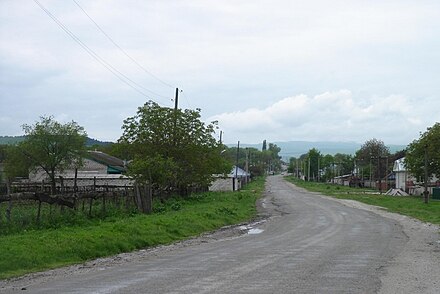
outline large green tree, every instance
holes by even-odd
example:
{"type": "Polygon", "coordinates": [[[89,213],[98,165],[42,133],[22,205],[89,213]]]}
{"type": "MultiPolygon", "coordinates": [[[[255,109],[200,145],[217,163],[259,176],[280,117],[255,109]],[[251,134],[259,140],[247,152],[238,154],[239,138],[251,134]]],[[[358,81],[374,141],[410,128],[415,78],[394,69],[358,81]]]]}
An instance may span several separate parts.
{"type": "Polygon", "coordinates": [[[85,143],[87,135],[83,128],[73,121],[63,124],[55,121],[53,117],[42,116],[39,121],[32,125],[23,124],[23,129],[25,133],[25,140],[19,143],[9,151],[10,158],[7,159],[6,171],[8,175],[13,175],[18,172],[16,166],[28,166],[32,169],[42,169],[48,176],[51,183],[52,191],[55,192],[56,182],[56,173],[61,172],[68,167],[74,166],[80,166],[85,152],[85,143]]]}
{"type": "Polygon", "coordinates": [[[129,165],[128,173],[140,182],[174,190],[184,195],[189,188],[195,186],[206,186],[213,180],[213,174],[222,174],[230,171],[231,167],[221,155],[223,145],[216,141],[213,135],[217,126],[216,122],[206,124],[201,121],[200,109],[192,110],[175,110],[170,108],[162,107],[153,101],[149,101],[139,108],[136,115],[125,119],[122,128],[124,133],[119,140],[119,144],[125,145],[128,155],[133,160],[129,165]]]}
{"type": "Polygon", "coordinates": [[[370,174],[372,178],[376,179],[385,177],[387,171],[389,171],[391,160],[388,160],[389,167],[386,164],[387,160],[390,156],[389,148],[385,145],[383,141],[372,138],[374,139],[367,140],[356,153],[355,156],[356,163],[359,167],[363,169],[365,177],[370,174]]]}
{"type": "Polygon", "coordinates": [[[406,155],[405,161],[406,165],[413,175],[420,178],[424,177],[425,159],[425,151],[427,158],[427,167],[428,175],[431,176],[435,174],[438,177],[440,174],[440,123],[436,123],[431,127],[427,128],[427,130],[423,133],[421,133],[420,138],[415,140],[409,144],[406,155]]]}

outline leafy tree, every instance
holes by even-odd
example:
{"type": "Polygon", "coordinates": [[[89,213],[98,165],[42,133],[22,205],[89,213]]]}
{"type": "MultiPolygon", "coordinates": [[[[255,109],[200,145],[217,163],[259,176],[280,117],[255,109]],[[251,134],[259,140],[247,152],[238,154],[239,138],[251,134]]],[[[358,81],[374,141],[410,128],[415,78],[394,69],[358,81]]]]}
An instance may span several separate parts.
{"type": "Polygon", "coordinates": [[[139,107],[136,115],[125,120],[122,127],[123,133],[118,143],[126,147],[126,152],[132,160],[128,168],[128,173],[138,180],[164,188],[169,188],[184,195],[191,186],[206,186],[213,180],[213,174],[229,173],[231,166],[221,156],[223,145],[216,141],[213,134],[217,125],[216,121],[206,125],[201,121],[200,109],[194,110],[176,110],[160,106],[152,100],[139,107]]]}
{"type": "Polygon", "coordinates": [[[288,172],[290,173],[294,173],[292,174],[296,175],[297,169],[298,167],[299,169],[299,165],[298,160],[296,157],[290,157],[289,159],[288,172]]]}
{"type": "Polygon", "coordinates": [[[338,171],[339,174],[342,175],[352,174],[354,169],[354,159],[352,155],[338,153],[334,155],[334,162],[338,171]]]}
{"type": "Polygon", "coordinates": [[[6,152],[8,145],[0,145],[0,163],[4,161],[5,161],[6,157],[6,152]]]}
{"type": "Polygon", "coordinates": [[[409,144],[406,155],[405,161],[406,165],[411,172],[414,176],[423,178],[424,174],[425,162],[425,152],[427,153],[428,165],[427,163],[428,176],[436,175],[440,175],[440,123],[436,123],[431,127],[427,128],[425,132],[420,134],[420,138],[416,140],[409,144]]]}
{"type": "Polygon", "coordinates": [[[31,162],[28,158],[24,156],[20,148],[15,145],[10,145],[5,148],[4,161],[5,178],[11,180],[18,177],[24,177],[22,178],[28,177],[31,166],[31,162]]]}
{"type": "MultiPolygon", "coordinates": [[[[385,146],[384,142],[380,140],[374,138],[365,142],[357,152],[356,151],[355,158],[356,162],[364,171],[365,175],[372,174],[373,178],[384,177],[389,167],[387,167],[383,160],[390,155],[389,148],[385,146]],[[380,171],[378,168],[380,164],[380,171]]],[[[390,160],[387,161],[390,163],[390,160]]]]}
{"type": "Polygon", "coordinates": [[[321,159],[321,155],[320,151],[315,148],[311,148],[307,154],[307,160],[306,173],[308,180],[312,179],[316,180],[321,177],[320,176],[320,170],[321,168],[319,167],[321,159]]]}
{"type": "Polygon", "coordinates": [[[26,136],[25,140],[17,144],[16,147],[10,150],[6,172],[9,176],[17,173],[18,169],[12,167],[15,165],[24,166],[28,166],[32,169],[40,168],[48,175],[51,185],[53,194],[56,186],[56,172],[62,172],[64,169],[73,165],[79,166],[82,162],[82,158],[85,151],[85,143],[87,135],[83,128],[73,121],[65,124],[61,124],[50,117],[41,116],[40,121],[32,125],[22,125],[26,136]]]}

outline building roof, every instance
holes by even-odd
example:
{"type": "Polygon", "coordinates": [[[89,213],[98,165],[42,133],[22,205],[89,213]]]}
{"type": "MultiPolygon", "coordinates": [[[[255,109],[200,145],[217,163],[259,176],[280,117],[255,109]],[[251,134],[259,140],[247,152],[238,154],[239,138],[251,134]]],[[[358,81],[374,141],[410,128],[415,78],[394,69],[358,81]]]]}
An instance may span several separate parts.
{"type": "Polygon", "coordinates": [[[236,172],[236,166],[233,166],[232,170],[231,171],[228,176],[231,177],[236,177],[234,176],[240,177],[244,177],[249,176],[251,175],[244,170],[239,167],[237,167],[237,175],[236,172]]]}
{"type": "Polygon", "coordinates": [[[102,164],[107,165],[110,169],[120,171],[125,171],[126,169],[124,161],[118,158],[105,153],[100,151],[88,151],[88,158],[92,160],[102,164]]]}
{"type": "Polygon", "coordinates": [[[401,157],[403,158],[398,159],[394,162],[393,171],[396,172],[405,172],[407,170],[405,164],[405,157],[401,157]]]}

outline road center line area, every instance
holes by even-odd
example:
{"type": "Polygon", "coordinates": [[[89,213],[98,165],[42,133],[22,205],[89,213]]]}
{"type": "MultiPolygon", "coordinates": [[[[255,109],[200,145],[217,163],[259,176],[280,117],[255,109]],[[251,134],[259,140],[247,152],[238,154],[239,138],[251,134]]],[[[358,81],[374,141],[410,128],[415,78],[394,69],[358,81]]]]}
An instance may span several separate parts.
{"type": "Polygon", "coordinates": [[[166,250],[151,250],[149,254],[132,253],[136,258],[100,267],[99,263],[84,270],[71,271],[65,274],[44,275],[26,279],[18,279],[3,286],[2,291],[15,293],[21,289],[26,289],[26,293],[375,293],[380,292],[384,282],[391,294],[393,286],[383,278],[388,275],[388,268],[396,262],[410,240],[399,221],[364,209],[354,208],[337,201],[308,192],[284,181],[281,176],[272,176],[267,179],[265,196],[260,203],[261,214],[267,216],[266,220],[247,227],[250,233],[217,238],[184,246],[172,246],[166,250]]]}

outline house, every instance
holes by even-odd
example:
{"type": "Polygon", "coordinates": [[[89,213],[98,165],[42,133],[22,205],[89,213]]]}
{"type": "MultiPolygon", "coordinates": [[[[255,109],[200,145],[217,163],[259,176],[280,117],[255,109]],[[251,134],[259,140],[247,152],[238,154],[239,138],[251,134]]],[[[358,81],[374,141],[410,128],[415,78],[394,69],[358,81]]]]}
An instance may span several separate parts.
{"type": "MultiPolygon", "coordinates": [[[[57,178],[62,177],[64,186],[73,186],[76,172],[77,184],[78,187],[85,186],[90,186],[94,184],[98,185],[127,186],[131,185],[132,183],[131,179],[124,175],[126,168],[126,163],[120,159],[100,151],[88,151],[87,154],[83,160],[83,165],[76,170],[72,167],[56,174],[57,178]]],[[[29,181],[35,183],[39,183],[43,181],[49,181],[48,176],[42,169],[37,169],[37,170],[29,174],[29,181]]]]}
{"type": "Polygon", "coordinates": [[[409,174],[406,168],[405,163],[405,157],[398,159],[394,162],[393,169],[393,171],[395,175],[395,187],[396,189],[400,189],[406,192],[408,192],[409,187],[414,185],[415,178],[410,175],[409,174]]]}
{"type": "Polygon", "coordinates": [[[230,173],[226,175],[216,175],[214,180],[209,188],[209,191],[229,191],[240,190],[244,185],[250,181],[250,173],[247,172],[239,167],[233,166],[230,173]]]}
{"type": "MultiPolygon", "coordinates": [[[[405,165],[405,157],[399,159],[394,162],[393,171],[395,173],[395,177],[396,189],[400,189],[412,195],[421,195],[424,190],[423,183],[423,179],[418,183],[416,178],[412,175],[410,173],[407,169],[405,165]]],[[[428,189],[431,195],[433,193],[432,189],[436,182],[437,184],[439,180],[434,174],[428,181],[428,189]]]]}

